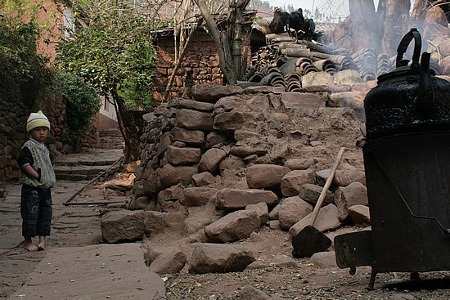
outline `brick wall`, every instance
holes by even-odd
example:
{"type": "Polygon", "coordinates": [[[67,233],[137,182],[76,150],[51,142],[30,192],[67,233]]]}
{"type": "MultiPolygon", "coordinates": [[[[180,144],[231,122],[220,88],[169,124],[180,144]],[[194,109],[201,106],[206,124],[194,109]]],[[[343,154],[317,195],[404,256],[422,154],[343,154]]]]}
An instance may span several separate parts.
{"type": "MultiPolygon", "coordinates": [[[[192,71],[193,79],[193,84],[208,83],[222,84],[223,78],[219,65],[219,60],[217,52],[217,48],[214,42],[206,32],[198,32],[191,42],[180,68],[177,73],[170,94],[170,98],[182,97],[185,87],[185,80],[187,72],[192,71]]],[[[174,48],[173,39],[171,37],[158,40],[156,45],[157,53],[155,74],[154,97],[154,102],[160,102],[164,99],[164,95],[167,84],[174,69],[174,48]]]]}

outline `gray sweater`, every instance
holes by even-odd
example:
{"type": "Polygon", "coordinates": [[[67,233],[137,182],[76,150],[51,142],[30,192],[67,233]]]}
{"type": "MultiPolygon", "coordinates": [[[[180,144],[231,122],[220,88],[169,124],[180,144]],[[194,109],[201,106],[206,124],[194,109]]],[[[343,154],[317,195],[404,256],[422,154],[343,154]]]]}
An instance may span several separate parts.
{"type": "Polygon", "coordinates": [[[21,171],[19,179],[20,183],[38,188],[47,189],[53,186],[56,182],[56,178],[53,167],[51,162],[50,155],[49,151],[45,145],[33,139],[29,139],[23,146],[17,160],[21,171]],[[32,166],[34,170],[38,171],[40,169],[40,176],[39,180],[32,178],[23,172],[23,168],[28,166],[32,166]]]}

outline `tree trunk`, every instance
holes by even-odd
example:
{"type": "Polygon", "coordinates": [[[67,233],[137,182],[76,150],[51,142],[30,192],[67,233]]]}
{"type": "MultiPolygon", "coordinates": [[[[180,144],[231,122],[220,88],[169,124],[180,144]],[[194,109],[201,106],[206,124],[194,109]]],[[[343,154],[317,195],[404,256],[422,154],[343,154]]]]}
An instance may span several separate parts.
{"type": "Polygon", "coordinates": [[[230,84],[234,84],[237,82],[237,78],[235,72],[234,64],[232,59],[228,59],[232,57],[231,51],[229,46],[229,42],[227,43],[226,39],[222,36],[214,19],[210,13],[207,7],[205,0],[194,0],[198,7],[208,27],[218,49],[219,60],[219,64],[222,71],[224,75],[226,81],[230,84]]]}
{"type": "Polygon", "coordinates": [[[235,84],[241,77],[243,73],[242,68],[242,26],[243,12],[251,0],[234,0],[232,4],[230,5],[231,13],[228,21],[230,25],[228,29],[221,32],[207,7],[205,0],[194,0],[198,7],[208,27],[218,49],[219,60],[219,64],[225,78],[226,83],[231,84],[235,84]]]}
{"type": "Polygon", "coordinates": [[[379,42],[381,38],[380,22],[375,12],[375,6],[373,0],[349,0],[349,6],[351,22],[351,30],[355,44],[354,52],[366,48],[372,48],[377,52],[380,46],[379,42]]]}
{"type": "Polygon", "coordinates": [[[230,21],[231,25],[230,32],[230,40],[233,41],[232,52],[236,76],[237,74],[237,79],[241,80],[244,74],[243,67],[243,54],[242,56],[243,49],[242,24],[243,16],[243,12],[248,5],[250,0],[239,0],[235,5],[231,7],[231,12],[230,21]]]}
{"type": "Polygon", "coordinates": [[[116,112],[118,119],[119,127],[121,132],[124,139],[125,146],[124,153],[124,159],[126,163],[131,161],[135,161],[139,159],[139,155],[140,147],[139,141],[142,131],[143,122],[139,120],[135,116],[132,111],[127,110],[122,100],[115,90],[111,94],[114,101],[116,108],[116,112]]]}
{"type": "Polygon", "coordinates": [[[382,31],[381,37],[381,52],[391,56],[395,55],[398,44],[404,35],[409,31],[410,23],[409,13],[411,4],[409,0],[380,0],[377,12],[380,22],[382,31]]]}

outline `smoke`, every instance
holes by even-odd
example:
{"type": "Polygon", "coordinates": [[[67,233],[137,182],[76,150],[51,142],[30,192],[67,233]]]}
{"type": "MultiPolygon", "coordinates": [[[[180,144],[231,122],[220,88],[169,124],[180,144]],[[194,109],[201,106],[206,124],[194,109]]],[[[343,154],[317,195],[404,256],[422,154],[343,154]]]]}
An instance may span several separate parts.
{"type": "MultiPolygon", "coordinates": [[[[335,49],[346,49],[360,67],[361,76],[367,80],[393,70],[397,54],[397,48],[403,36],[412,28],[417,28],[422,35],[422,51],[432,52],[431,68],[438,74],[442,74],[446,67],[444,63],[444,56],[439,46],[444,41],[450,37],[448,26],[448,22],[442,9],[435,7],[429,10],[420,18],[411,16],[412,8],[410,0],[389,0],[375,1],[375,4],[356,0],[349,0],[350,14],[342,24],[338,24],[332,36],[330,46],[335,49]]],[[[415,42],[411,42],[410,46],[404,56],[405,59],[411,59],[415,42]]]]}

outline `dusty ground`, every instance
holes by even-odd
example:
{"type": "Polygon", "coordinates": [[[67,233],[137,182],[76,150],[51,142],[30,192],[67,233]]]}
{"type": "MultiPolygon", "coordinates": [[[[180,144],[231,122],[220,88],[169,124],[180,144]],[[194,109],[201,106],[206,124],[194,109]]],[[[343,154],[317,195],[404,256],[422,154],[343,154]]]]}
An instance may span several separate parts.
{"type": "MultiPolygon", "coordinates": [[[[374,290],[367,289],[371,271],[370,267],[357,268],[357,273],[353,276],[349,275],[348,270],[335,267],[322,267],[315,265],[309,258],[295,259],[295,266],[291,260],[291,242],[288,234],[264,228],[259,233],[252,236],[247,240],[241,243],[251,248],[257,254],[258,260],[263,263],[258,268],[238,273],[191,275],[185,272],[179,275],[167,277],[166,285],[168,299],[244,299],[239,296],[245,287],[251,286],[271,296],[286,299],[450,299],[450,272],[433,272],[421,274],[421,281],[413,282],[409,280],[409,273],[402,273],[378,274],[374,290]]],[[[328,236],[333,237],[336,233],[343,232],[349,229],[342,229],[328,236]]]]}
{"type": "MultiPolygon", "coordinates": [[[[408,273],[379,274],[373,292],[367,289],[371,268],[358,268],[355,276],[350,276],[347,270],[342,270],[335,267],[319,267],[309,259],[295,259],[292,263],[290,239],[287,233],[265,227],[242,243],[254,250],[261,264],[258,268],[238,273],[191,275],[184,270],[180,275],[162,276],[166,286],[166,298],[159,295],[156,299],[243,299],[239,295],[245,287],[251,286],[273,297],[277,296],[287,299],[450,299],[450,272],[433,272],[421,274],[422,281],[410,282],[408,273]]],[[[31,280],[29,274],[39,274],[39,269],[45,270],[40,263],[49,264],[46,254],[53,255],[60,250],[73,254],[74,247],[80,247],[80,255],[91,248],[86,247],[101,244],[100,213],[104,206],[92,205],[78,205],[64,206],[63,202],[83,185],[82,183],[70,182],[59,182],[54,191],[54,217],[52,234],[47,243],[48,251],[29,253],[20,247],[20,218],[18,207],[19,185],[8,185],[8,199],[0,205],[1,222],[0,233],[2,238],[0,246],[0,299],[7,299],[12,295],[12,299],[43,299],[37,296],[26,296],[14,292],[20,289],[24,283],[31,280]]],[[[95,186],[88,189],[73,201],[77,203],[85,201],[104,201],[104,190],[95,186]]],[[[124,287],[111,283],[109,299],[123,299],[124,287]]],[[[93,292],[92,297],[81,298],[73,294],[61,295],[51,299],[96,299],[103,298],[104,294],[93,292]]],[[[39,282],[45,288],[60,290],[68,289],[61,282],[39,282]]],[[[149,284],[139,288],[140,294],[133,294],[135,299],[149,299],[146,288],[150,289],[149,284]]],[[[158,237],[160,244],[171,244],[174,234],[167,233],[158,237]]],[[[96,255],[85,254],[81,261],[88,267],[97,260],[96,255]]],[[[109,197],[110,201],[124,200],[123,196],[109,197]]],[[[78,272],[75,266],[71,269],[69,264],[67,271],[78,272]]],[[[130,296],[135,285],[130,284],[130,296]]]]}

